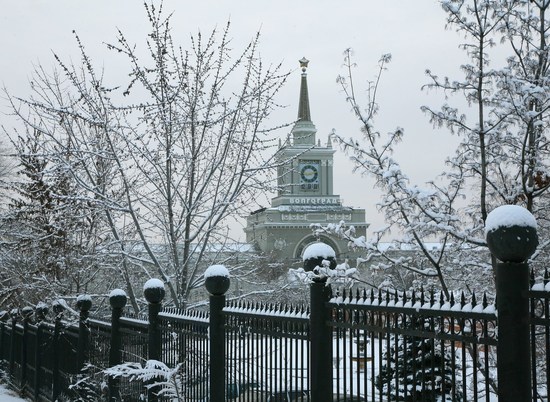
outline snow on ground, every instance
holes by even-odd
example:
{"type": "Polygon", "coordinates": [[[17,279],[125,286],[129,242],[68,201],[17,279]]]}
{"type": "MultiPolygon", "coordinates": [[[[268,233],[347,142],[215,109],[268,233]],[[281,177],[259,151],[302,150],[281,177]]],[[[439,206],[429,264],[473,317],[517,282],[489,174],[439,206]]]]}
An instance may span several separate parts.
{"type": "Polygon", "coordinates": [[[5,402],[27,402],[29,401],[18,396],[12,391],[7,389],[5,385],[4,384],[0,384],[0,401],[5,402]]]}

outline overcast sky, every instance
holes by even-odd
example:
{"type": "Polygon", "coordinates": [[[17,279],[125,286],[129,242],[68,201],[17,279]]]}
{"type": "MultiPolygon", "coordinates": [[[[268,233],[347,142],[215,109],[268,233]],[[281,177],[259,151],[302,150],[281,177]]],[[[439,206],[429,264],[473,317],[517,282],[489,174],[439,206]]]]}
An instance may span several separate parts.
{"type": "MultiPolygon", "coordinates": [[[[231,35],[236,49],[241,47],[261,30],[261,52],[264,62],[275,64],[282,61],[284,69],[293,71],[288,83],[280,94],[279,102],[288,107],[272,123],[276,125],[296,118],[300,75],[297,61],[304,56],[310,60],[308,79],[312,119],[318,130],[317,136],[324,142],[333,128],[341,135],[360,137],[360,125],[351,113],[336,82],[337,75],[342,73],[343,50],[353,47],[357,63],[356,80],[359,89],[367,88],[365,82],[374,77],[377,61],[382,53],[392,53],[393,60],[382,80],[379,102],[381,110],[376,124],[384,132],[399,126],[405,128],[405,140],[398,153],[399,160],[412,181],[420,184],[444,170],[443,159],[451,152],[456,139],[444,130],[434,130],[420,110],[420,105],[438,106],[442,101],[441,94],[421,92],[421,86],[428,82],[425,73],[426,67],[440,75],[457,77],[459,64],[464,62],[464,53],[457,48],[461,38],[457,33],[445,29],[445,15],[436,0],[417,0],[385,1],[357,0],[334,1],[322,0],[254,0],[202,0],[198,1],[164,0],[164,8],[175,13],[172,22],[177,38],[180,34],[184,43],[190,33],[209,32],[216,26],[223,27],[229,18],[232,23],[231,35]]],[[[40,63],[47,68],[53,66],[52,50],[67,60],[79,61],[72,31],[76,30],[97,64],[112,68],[114,55],[106,50],[103,42],[113,42],[118,27],[135,43],[141,46],[148,27],[142,2],[137,0],[0,0],[2,11],[0,18],[0,81],[12,94],[24,96],[29,93],[28,81],[34,64],[40,63]]],[[[383,222],[375,207],[378,197],[371,180],[351,174],[351,166],[339,151],[335,158],[335,192],[341,195],[346,205],[365,208],[372,229],[382,226],[383,222]]],[[[0,101],[1,112],[6,112],[5,101],[0,101]]],[[[0,122],[6,125],[7,118],[0,114],[0,122]]]]}

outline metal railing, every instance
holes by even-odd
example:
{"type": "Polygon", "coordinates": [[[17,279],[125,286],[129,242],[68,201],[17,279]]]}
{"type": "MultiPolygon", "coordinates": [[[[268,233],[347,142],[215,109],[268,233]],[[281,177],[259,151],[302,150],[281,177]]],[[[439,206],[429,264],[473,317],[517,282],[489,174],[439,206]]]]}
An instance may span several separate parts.
{"type": "MultiPolygon", "coordinates": [[[[147,320],[114,315],[111,322],[85,316],[73,322],[66,322],[61,311],[56,312],[53,322],[48,322],[43,310],[0,313],[0,358],[13,386],[36,400],[54,400],[61,395],[78,392],[74,384],[85,385],[100,398],[115,400],[137,400],[147,393],[142,382],[122,379],[108,385],[118,392],[92,388],[105,381],[101,370],[122,362],[144,362],[150,358],[150,344],[161,344],[160,359],[171,368],[181,363],[180,395],[187,401],[216,400],[210,397],[213,366],[222,367],[223,400],[248,401],[372,401],[409,400],[492,401],[499,397],[497,349],[500,341],[496,330],[499,323],[496,308],[485,299],[459,294],[448,299],[432,292],[403,293],[367,290],[353,291],[333,289],[323,283],[313,283],[310,292],[320,291],[321,303],[318,298],[310,307],[222,301],[218,312],[184,311],[165,308],[147,320]],[[78,356],[86,356],[87,369],[96,368],[93,374],[78,366],[78,356]],[[220,337],[223,347],[215,353],[211,343],[220,337]],[[222,325],[212,325],[212,314],[220,314],[222,325]],[[155,320],[158,332],[149,331],[151,320],[155,320]],[[118,340],[119,357],[110,353],[118,340]],[[83,325],[87,342],[79,341],[83,325]]],[[[533,283],[523,295],[530,303],[529,321],[531,354],[532,401],[540,401],[548,398],[550,355],[550,281],[547,273],[542,283],[533,283]]]]}

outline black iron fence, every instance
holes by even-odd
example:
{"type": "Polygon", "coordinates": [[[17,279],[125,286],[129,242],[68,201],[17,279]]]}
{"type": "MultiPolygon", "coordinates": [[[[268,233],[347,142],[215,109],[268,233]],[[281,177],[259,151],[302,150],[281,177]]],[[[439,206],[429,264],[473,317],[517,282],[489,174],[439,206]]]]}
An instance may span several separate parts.
{"type": "MultiPolygon", "coordinates": [[[[497,337],[497,309],[483,297],[453,295],[448,299],[432,292],[404,293],[367,290],[355,291],[332,289],[324,283],[313,283],[311,307],[249,303],[241,301],[225,302],[224,294],[211,296],[211,300],[218,298],[210,312],[160,309],[160,301],[146,320],[121,316],[122,308],[114,306],[111,322],[86,316],[86,305],[77,320],[68,321],[59,305],[54,308],[53,322],[49,322],[44,307],[0,313],[0,357],[12,386],[36,400],[56,400],[65,395],[69,400],[78,396],[90,400],[139,400],[148,393],[145,386],[155,381],[132,381],[128,378],[106,379],[103,369],[124,362],[143,363],[152,358],[162,361],[170,368],[178,367],[176,386],[182,401],[228,400],[253,401],[482,401],[508,400],[499,391],[497,350],[502,334],[497,337]]],[[[548,399],[550,354],[550,283],[548,274],[542,283],[533,283],[523,296],[530,304],[530,316],[524,317],[530,328],[531,401],[543,401],[548,399]]],[[[156,399],[154,386],[149,393],[150,400],[156,399]]]]}

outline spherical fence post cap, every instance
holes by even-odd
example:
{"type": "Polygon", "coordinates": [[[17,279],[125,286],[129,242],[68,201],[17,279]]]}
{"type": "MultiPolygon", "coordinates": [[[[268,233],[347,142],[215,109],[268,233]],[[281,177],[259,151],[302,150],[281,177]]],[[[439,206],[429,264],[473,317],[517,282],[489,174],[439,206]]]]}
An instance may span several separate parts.
{"type": "Polygon", "coordinates": [[[487,216],[485,230],[487,244],[492,254],[499,260],[505,262],[521,263],[527,261],[534,253],[538,245],[537,223],[532,214],[525,208],[515,205],[505,205],[495,209],[487,216]]]}
{"type": "Polygon", "coordinates": [[[229,271],[225,266],[221,265],[212,265],[206,269],[204,274],[205,282],[205,286],[208,292],[212,295],[218,296],[223,295],[226,293],[230,286],[229,271]]]}
{"type": "Polygon", "coordinates": [[[44,319],[47,315],[49,311],[49,308],[47,304],[43,302],[41,302],[37,304],[35,311],[35,316],[39,318],[40,319],[44,319]]]}
{"type": "Polygon", "coordinates": [[[82,312],[86,312],[90,310],[92,306],[92,300],[90,296],[88,295],[80,295],[77,297],[76,304],[77,308],[82,312]]]}
{"type": "Polygon", "coordinates": [[[161,280],[154,278],[150,279],[144,284],[143,291],[144,296],[149,303],[154,304],[160,303],[163,299],[165,295],[165,291],[164,284],[161,280]]]}
{"type": "Polygon", "coordinates": [[[55,314],[56,315],[58,315],[64,312],[64,306],[57,300],[53,302],[52,307],[55,314]]]}
{"type": "Polygon", "coordinates": [[[110,292],[109,296],[109,300],[110,304],[113,309],[117,308],[120,309],[124,308],[127,302],[127,296],[124,290],[120,289],[114,289],[110,292]]]}
{"type": "Polygon", "coordinates": [[[319,266],[323,266],[323,261],[329,261],[329,269],[336,269],[336,253],[332,247],[322,242],[318,242],[310,245],[305,249],[302,256],[303,262],[303,267],[305,271],[312,271],[319,266]]]}
{"type": "Polygon", "coordinates": [[[43,315],[47,315],[49,310],[49,308],[47,304],[43,302],[39,302],[36,306],[36,312],[43,315]]]}
{"type": "Polygon", "coordinates": [[[29,306],[26,306],[21,309],[21,315],[22,315],[24,319],[28,319],[32,315],[34,311],[33,307],[29,306]]]}

